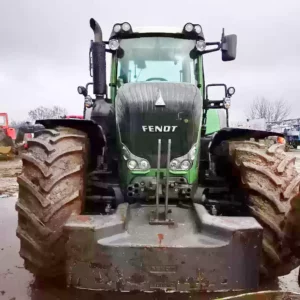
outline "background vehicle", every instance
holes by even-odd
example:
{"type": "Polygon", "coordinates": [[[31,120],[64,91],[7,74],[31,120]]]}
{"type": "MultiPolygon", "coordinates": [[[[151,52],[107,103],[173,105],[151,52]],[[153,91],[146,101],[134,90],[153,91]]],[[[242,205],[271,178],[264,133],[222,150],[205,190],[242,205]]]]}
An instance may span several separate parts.
{"type": "Polygon", "coordinates": [[[14,141],[16,137],[16,132],[14,128],[10,127],[9,128],[8,115],[7,113],[0,113],[0,159],[7,159],[13,157],[14,145],[14,141]]]}

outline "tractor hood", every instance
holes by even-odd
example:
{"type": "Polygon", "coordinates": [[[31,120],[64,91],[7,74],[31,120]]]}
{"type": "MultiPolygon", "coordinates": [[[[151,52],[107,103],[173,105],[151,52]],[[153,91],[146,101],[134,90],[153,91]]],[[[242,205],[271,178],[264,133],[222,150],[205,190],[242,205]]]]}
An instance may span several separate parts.
{"type": "Polygon", "coordinates": [[[157,157],[158,139],[161,139],[161,167],[166,167],[167,145],[168,139],[172,139],[171,156],[171,160],[186,155],[197,141],[198,133],[200,128],[202,111],[202,101],[200,93],[197,87],[191,84],[185,83],[175,83],[147,82],[145,83],[129,83],[122,86],[118,91],[115,104],[116,110],[116,119],[121,141],[133,155],[143,158],[148,160],[152,168],[156,168],[157,162],[157,157]]]}

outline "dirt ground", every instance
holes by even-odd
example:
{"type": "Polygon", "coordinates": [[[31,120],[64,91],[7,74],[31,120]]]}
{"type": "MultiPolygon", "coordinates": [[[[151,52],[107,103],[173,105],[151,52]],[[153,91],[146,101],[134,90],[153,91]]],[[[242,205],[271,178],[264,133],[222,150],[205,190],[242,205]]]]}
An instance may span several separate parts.
{"type": "Polygon", "coordinates": [[[17,197],[18,187],[16,179],[16,176],[21,173],[22,164],[20,159],[15,159],[14,160],[6,161],[1,161],[0,159],[0,198],[3,197],[12,196],[17,197]]]}
{"type": "MultiPolygon", "coordinates": [[[[23,268],[23,261],[18,254],[19,248],[19,240],[16,236],[15,232],[17,224],[17,214],[15,210],[15,204],[17,197],[18,188],[15,176],[21,172],[21,160],[14,160],[12,161],[0,161],[0,224],[1,228],[0,241],[0,300],[37,300],[98,299],[112,299],[111,293],[96,293],[59,288],[51,285],[35,281],[32,275],[23,268]]],[[[297,282],[298,268],[287,276],[281,277],[275,282],[262,284],[260,290],[286,291],[300,293],[300,289],[297,282]]],[[[160,293],[150,294],[132,294],[124,293],[120,298],[120,294],[115,298],[122,299],[183,299],[216,299],[216,295],[204,296],[198,294],[192,295],[164,294],[160,293]]],[[[300,173],[300,151],[294,151],[290,154],[297,155],[297,168],[300,173]]],[[[253,299],[279,299],[271,297],[250,298],[253,299]]],[[[280,299],[296,299],[300,299],[300,295],[295,298],[292,296],[280,299]]]]}

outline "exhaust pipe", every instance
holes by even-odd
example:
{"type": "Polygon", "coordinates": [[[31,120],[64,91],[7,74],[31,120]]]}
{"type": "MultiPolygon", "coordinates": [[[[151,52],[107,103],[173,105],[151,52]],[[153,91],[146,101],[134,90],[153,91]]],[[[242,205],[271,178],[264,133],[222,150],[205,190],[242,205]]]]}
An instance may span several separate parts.
{"type": "Polygon", "coordinates": [[[91,45],[92,60],[93,82],[93,90],[95,95],[103,99],[106,92],[106,59],[105,44],[103,41],[102,31],[100,25],[92,17],[90,20],[90,26],[94,33],[94,41],[91,45]]]}
{"type": "Polygon", "coordinates": [[[97,42],[102,43],[103,41],[102,29],[101,28],[97,21],[92,18],[90,20],[90,26],[94,32],[94,41],[97,42]]]}

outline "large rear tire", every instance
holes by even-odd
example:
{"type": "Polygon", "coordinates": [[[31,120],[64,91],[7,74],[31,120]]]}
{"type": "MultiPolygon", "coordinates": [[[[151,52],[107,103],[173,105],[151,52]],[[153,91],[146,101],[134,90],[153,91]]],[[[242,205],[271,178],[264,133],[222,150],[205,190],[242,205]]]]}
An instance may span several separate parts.
{"type": "Polygon", "coordinates": [[[18,220],[17,235],[20,240],[20,255],[24,260],[25,268],[38,277],[50,277],[63,276],[65,272],[65,249],[66,237],[63,233],[63,227],[71,214],[80,214],[83,208],[85,172],[88,141],[84,133],[74,129],[61,127],[54,129],[45,129],[35,134],[35,138],[28,141],[28,152],[21,154],[23,163],[22,174],[18,177],[19,191],[19,198],[16,204],[16,209],[18,213],[18,220]]]}
{"type": "MultiPolygon", "coordinates": [[[[288,274],[292,270],[297,267],[300,263],[293,254],[290,246],[286,241],[286,217],[291,209],[291,203],[295,196],[299,195],[299,188],[300,176],[295,168],[295,162],[296,158],[284,152],[284,145],[278,144],[274,144],[270,146],[256,142],[246,141],[229,142],[230,156],[238,173],[241,178],[242,187],[247,190],[248,198],[248,205],[250,213],[260,223],[264,230],[263,233],[262,258],[260,269],[262,277],[271,278],[288,274]]],[[[296,228],[300,226],[289,218],[289,223],[291,228],[296,228]]],[[[300,219],[300,210],[296,216],[300,219]]]]}

